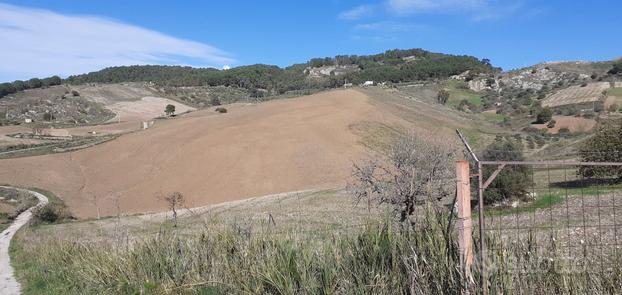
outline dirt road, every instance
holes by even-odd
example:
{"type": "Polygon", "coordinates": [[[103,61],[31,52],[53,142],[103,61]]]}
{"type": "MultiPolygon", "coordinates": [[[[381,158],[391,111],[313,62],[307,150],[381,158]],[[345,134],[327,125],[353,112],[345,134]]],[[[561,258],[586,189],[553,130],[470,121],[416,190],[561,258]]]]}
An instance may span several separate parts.
{"type": "Polygon", "coordinates": [[[28,190],[23,190],[35,196],[39,201],[38,205],[27,210],[20,214],[11,225],[10,227],[3,231],[0,235],[0,294],[7,295],[20,294],[20,285],[16,280],[13,273],[13,269],[10,264],[9,249],[11,240],[15,233],[31,219],[32,215],[31,211],[36,207],[45,205],[48,201],[47,197],[40,193],[28,190]]]}

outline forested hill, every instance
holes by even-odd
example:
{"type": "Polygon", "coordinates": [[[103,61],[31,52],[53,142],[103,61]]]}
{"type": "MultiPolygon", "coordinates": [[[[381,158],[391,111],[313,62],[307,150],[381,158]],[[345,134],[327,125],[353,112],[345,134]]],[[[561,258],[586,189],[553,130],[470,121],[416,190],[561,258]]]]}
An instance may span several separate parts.
{"type": "MultiPolygon", "coordinates": [[[[154,66],[156,65],[111,67],[96,72],[68,77],[62,82],[73,84],[96,83],[144,82],[150,82],[167,86],[230,86],[244,88],[256,95],[279,94],[293,90],[331,88],[341,86],[345,83],[361,83],[368,80],[379,82],[406,82],[445,78],[470,70],[476,73],[486,73],[498,70],[491,66],[488,60],[480,60],[471,56],[463,56],[434,53],[419,49],[391,50],[379,54],[363,56],[347,55],[312,59],[306,63],[293,65],[285,68],[261,64],[237,67],[229,70],[221,70],[210,68],[198,68],[175,66],[154,66]]],[[[25,88],[15,87],[16,83],[21,85],[20,81],[0,84],[0,97],[25,88]]]]}
{"type": "Polygon", "coordinates": [[[282,68],[275,66],[258,64],[233,68],[229,70],[220,70],[209,68],[199,68],[172,66],[131,66],[113,67],[91,73],[69,77],[65,81],[72,84],[91,83],[107,83],[147,81],[170,86],[198,86],[203,85],[216,86],[221,85],[245,88],[250,90],[263,89],[273,93],[282,93],[287,91],[314,88],[328,88],[341,86],[346,82],[359,83],[369,80],[381,82],[403,82],[444,78],[471,70],[477,72],[490,72],[495,70],[486,59],[482,61],[474,57],[450,55],[430,52],[420,49],[392,50],[380,54],[364,56],[344,55],[328,58],[316,58],[304,63],[282,68]],[[310,78],[308,69],[327,68],[329,74],[310,78]]]}

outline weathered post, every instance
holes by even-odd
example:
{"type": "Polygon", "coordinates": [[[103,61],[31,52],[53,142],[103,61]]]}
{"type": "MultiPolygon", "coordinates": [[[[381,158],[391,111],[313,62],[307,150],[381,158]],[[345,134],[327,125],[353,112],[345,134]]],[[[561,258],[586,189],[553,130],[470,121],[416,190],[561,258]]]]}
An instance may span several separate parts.
{"type": "Polygon", "coordinates": [[[461,262],[461,266],[467,276],[470,274],[473,261],[472,225],[471,212],[470,174],[469,162],[465,160],[461,160],[456,162],[457,190],[457,199],[456,197],[458,221],[457,219],[458,239],[461,262]]]}

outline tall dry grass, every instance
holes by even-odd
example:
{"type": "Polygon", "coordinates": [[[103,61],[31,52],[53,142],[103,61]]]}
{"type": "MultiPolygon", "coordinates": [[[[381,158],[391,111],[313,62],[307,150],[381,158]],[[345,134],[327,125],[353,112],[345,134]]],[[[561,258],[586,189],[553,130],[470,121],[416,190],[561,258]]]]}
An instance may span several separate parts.
{"type": "MultiPolygon", "coordinates": [[[[466,286],[473,295],[481,292],[476,266],[471,275],[465,275],[460,269],[458,249],[447,216],[430,209],[413,225],[404,226],[388,220],[370,221],[364,228],[345,233],[266,232],[255,234],[232,227],[227,229],[188,235],[178,233],[174,230],[164,230],[155,236],[119,246],[108,244],[86,244],[21,233],[13,248],[13,254],[18,274],[27,294],[460,294],[466,286]]],[[[584,269],[568,265],[553,239],[550,245],[539,245],[533,240],[508,244],[491,237],[489,243],[495,250],[490,253],[489,266],[490,294],[622,294],[622,273],[618,259],[606,272],[596,271],[589,260],[583,260],[584,269]]]]}

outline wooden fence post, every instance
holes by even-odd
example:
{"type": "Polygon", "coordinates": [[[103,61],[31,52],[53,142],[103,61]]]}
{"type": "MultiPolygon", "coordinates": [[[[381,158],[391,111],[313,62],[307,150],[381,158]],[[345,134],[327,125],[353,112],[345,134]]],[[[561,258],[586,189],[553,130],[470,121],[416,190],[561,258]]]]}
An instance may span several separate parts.
{"type": "Polygon", "coordinates": [[[469,162],[464,160],[456,162],[456,173],[457,195],[456,199],[458,220],[457,218],[458,239],[461,262],[461,266],[467,275],[471,274],[471,269],[473,262],[472,224],[471,213],[470,173],[469,162]]]}

